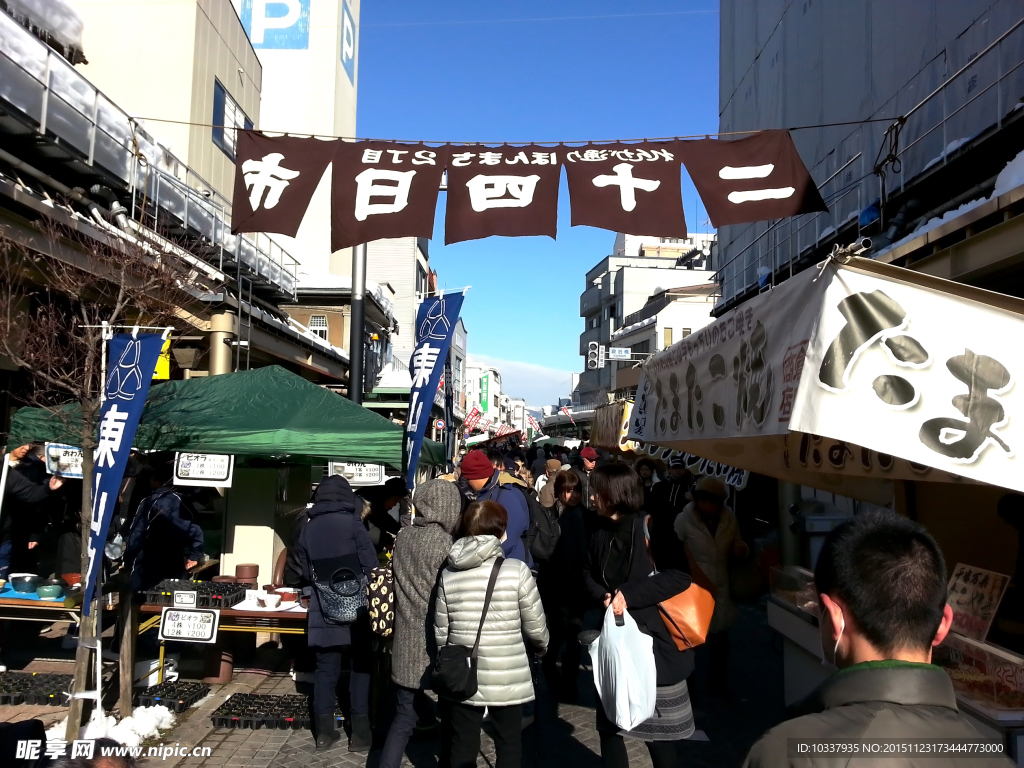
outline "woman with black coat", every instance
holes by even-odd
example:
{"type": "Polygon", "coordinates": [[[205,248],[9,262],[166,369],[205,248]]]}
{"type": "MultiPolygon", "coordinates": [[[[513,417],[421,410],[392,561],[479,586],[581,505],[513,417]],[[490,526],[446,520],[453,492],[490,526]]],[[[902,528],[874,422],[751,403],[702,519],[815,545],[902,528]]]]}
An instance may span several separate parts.
{"type": "Polygon", "coordinates": [[[616,615],[628,610],[642,632],[652,637],[657,679],[657,703],[654,715],[631,731],[623,732],[607,718],[602,707],[597,707],[597,726],[600,737],[603,764],[608,768],[628,768],[628,758],[623,737],[645,741],[655,768],[672,768],[675,764],[675,741],[689,737],[695,729],[686,681],[693,669],[693,650],[678,651],[660,616],[658,603],[686,590],[691,584],[686,561],[654,563],[650,555],[644,525],[642,481],[632,469],[622,464],[612,464],[594,469],[590,478],[591,503],[598,515],[590,528],[584,562],[584,580],[590,597],[612,607],[616,615]]]}
{"type": "Polygon", "coordinates": [[[288,586],[301,586],[309,598],[307,644],[316,651],[316,670],[313,701],[314,729],[317,750],[326,749],[341,737],[336,728],[335,711],[337,704],[336,690],[343,666],[351,668],[349,688],[351,731],[349,751],[368,752],[372,739],[369,721],[369,701],[371,658],[371,635],[368,616],[364,614],[355,623],[342,625],[329,623],[322,614],[316,590],[312,586],[315,572],[318,581],[327,582],[338,569],[347,568],[357,574],[367,575],[379,562],[369,535],[360,518],[363,507],[362,499],[355,495],[346,478],[333,474],[321,482],[317,490],[314,504],[308,510],[308,522],[301,526],[294,545],[289,549],[285,580],[288,586]]]}

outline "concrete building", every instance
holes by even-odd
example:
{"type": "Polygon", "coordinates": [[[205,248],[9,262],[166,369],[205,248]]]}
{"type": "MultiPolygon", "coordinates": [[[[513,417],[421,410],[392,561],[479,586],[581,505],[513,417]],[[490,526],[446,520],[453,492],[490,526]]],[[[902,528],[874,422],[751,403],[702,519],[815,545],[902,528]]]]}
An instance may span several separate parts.
{"type": "MultiPolygon", "coordinates": [[[[360,0],[233,0],[245,30],[263,68],[262,102],[259,128],[270,132],[349,137],[355,137],[358,75],[359,23],[360,0]]],[[[351,248],[332,253],[330,249],[330,173],[324,176],[313,196],[296,238],[278,238],[284,247],[295,254],[308,272],[351,275],[351,248]]]]}
{"type": "MultiPolygon", "coordinates": [[[[585,278],[585,289],[580,298],[580,313],[586,326],[580,337],[580,354],[586,359],[589,346],[593,341],[606,347],[611,345],[613,333],[627,325],[626,318],[640,312],[652,296],[674,288],[709,286],[714,278],[715,236],[695,234],[681,242],[676,239],[641,237],[618,234],[613,248],[614,254],[603,259],[588,272],[585,278]]],[[[584,370],[573,392],[574,403],[591,404],[602,400],[605,394],[615,390],[614,367],[606,365],[604,369],[584,370]]],[[[686,327],[699,327],[694,320],[686,327]]]]}
{"type": "Polygon", "coordinates": [[[705,283],[661,291],[649,297],[647,303],[638,311],[625,317],[623,327],[610,334],[609,342],[611,346],[628,348],[633,356],[631,361],[607,361],[605,366],[611,369],[611,388],[619,396],[631,396],[639,381],[639,363],[648,356],[668,348],[681,339],[710,323],[717,287],[716,283],[705,283]]]}
{"type": "Polygon", "coordinates": [[[502,423],[501,412],[502,383],[500,371],[495,367],[476,362],[469,358],[467,365],[467,411],[478,406],[483,414],[478,427],[485,430],[489,425],[492,432],[502,423]]]}
{"type": "Polygon", "coordinates": [[[452,381],[454,393],[454,400],[453,409],[457,425],[461,425],[464,420],[467,409],[467,372],[468,334],[461,316],[456,323],[449,352],[452,369],[452,381]]]}
{"type": "Polygon", "coordinates": [[[112,101],[142,123],[195,174],[186,181],[195,189],[205,185],[230,202],[234,177],[234,130],[210,128],[215,125],[249,128],[260,125],[263,68],[230,0],[179,0],[175,2],[76,0],[75,5],[84,21],[84,45],[89,60],[76,68],[112,101]]]}
{"type": "Polygon", "coordinates": [[[1000,222],[1004,207],[996,200],[985,201],[993,211],[973,211],[973,220],[955,228],[942,221],[942,234],[925,237],[930,221],[947,216],[964,204],[990,197],[996,189],[996,177],[1024,147],[1020,101],[1024,93],[1024,30],[1019,0],[964,0],[954,3],[923,2],[899,3],[871,0],[859,3],[754,3],[726,0],[721,5],[719,131],[728,132],[799,126],[832,125],[791,131],[798,150],[829,207],[829,212],[720,228],[721,297],[716,314],[757,293],[767,274],[775,283],[823,259],[833,247],[866,235],[874,241],[874,254],[907,265],[924,258],[933,262],[934,273],[1021,295],[1024,277],[1009,278],[1006,269],[1020,250],[1020,241],[979,231],[1000,222]],[[972,228],[953,265],[947,246],[965,233],[972,228]],[[886,158],[891,139],[898,136],[896,152],[876,173],[875,162],[886,158]],[[898,117],[906,117],[897,134],[886,134],[898,117]]]}

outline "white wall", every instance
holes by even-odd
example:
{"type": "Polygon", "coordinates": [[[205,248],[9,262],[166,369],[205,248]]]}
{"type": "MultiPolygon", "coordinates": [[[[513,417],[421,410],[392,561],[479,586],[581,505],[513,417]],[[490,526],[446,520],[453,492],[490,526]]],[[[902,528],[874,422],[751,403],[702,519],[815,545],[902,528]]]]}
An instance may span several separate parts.
{"type": "MultiPolygon", "coordinates": [[[[285,132],[331,136],[354,137],[356,130],[356,97],[358,78],[358,32],[360,0],[232,0],[238,9],[263,68],[263,84],[260,128],[269,132],[285,132]],[[300,9],[294,23],[282,30],[267,28],[260,20],[264,5],[269,7],[269,16],[281,16],[286,9],[300,9]],[[342,62],[343,54],[351,51],[352,79],[342,62]],[[354,31],[354,45],[345,46],[344,33],[354,31]],[[352,22],[346,27],[346,8],[352,22]]],[[[332,255],[330,248],[330,173],[326,173],[314,194],[296,238],[275,238],[310,272],[351,273],[351,254],[349,248],[332,255]]]]}

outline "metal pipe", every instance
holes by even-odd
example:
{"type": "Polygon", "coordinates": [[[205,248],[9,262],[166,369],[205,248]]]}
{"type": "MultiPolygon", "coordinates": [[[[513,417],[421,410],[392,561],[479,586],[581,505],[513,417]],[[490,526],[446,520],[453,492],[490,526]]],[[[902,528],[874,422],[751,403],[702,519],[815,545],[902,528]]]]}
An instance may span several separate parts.
{"type": "Polygon", "coordinates": [[[365,319],[365,302],[367,255],[368,245],[353,246],[352,259],[352,282],[350,327],[349,372],[349,399],[356,404],[362,404],[363,396],[363,377],[364,361],[363,346],[365,319]]]}

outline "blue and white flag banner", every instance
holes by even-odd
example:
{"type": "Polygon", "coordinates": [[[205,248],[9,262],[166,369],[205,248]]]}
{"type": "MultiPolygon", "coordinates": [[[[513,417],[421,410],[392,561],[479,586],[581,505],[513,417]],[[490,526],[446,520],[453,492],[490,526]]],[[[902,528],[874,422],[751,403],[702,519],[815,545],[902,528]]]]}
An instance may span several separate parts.
{"type": "Polygon", "coordinates": [[[97,446],[94,456],[94,470],[87,567],[83,611],[86,616],[90,615],[92,601],[102,560],[102,554],[132,445],[164,340],[162,334],[140,334],[116,334],[108,341],[108,371],[105,385],[105,399],[100,410],[97,446]]]}
{"type": "Polygon", "coordinates": [[[426,427],[431,420],[431,410],[448,354],[452,338],[465,295],[460,292],[427,298],[419,306],[416,323],[416,343],[409,367],[412,379],[409,409],[405,427],[404,454],[407,471],[407,488],[412,489],[426,427]]]}

